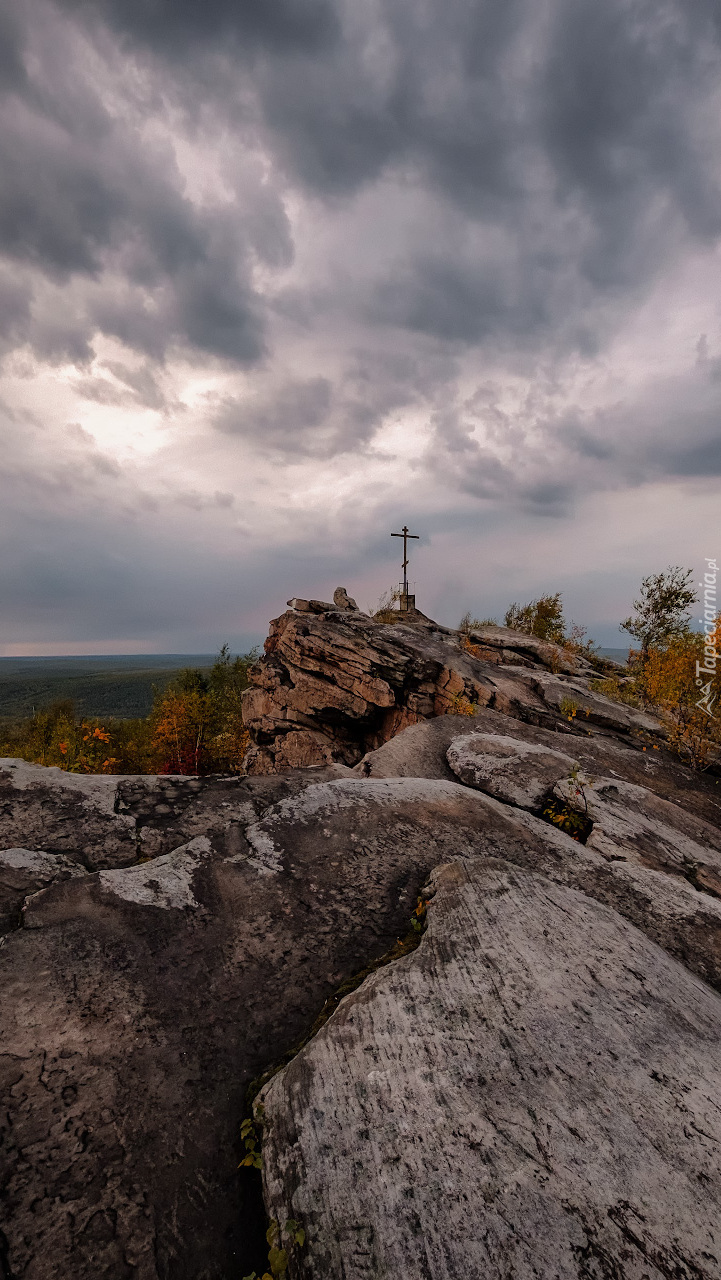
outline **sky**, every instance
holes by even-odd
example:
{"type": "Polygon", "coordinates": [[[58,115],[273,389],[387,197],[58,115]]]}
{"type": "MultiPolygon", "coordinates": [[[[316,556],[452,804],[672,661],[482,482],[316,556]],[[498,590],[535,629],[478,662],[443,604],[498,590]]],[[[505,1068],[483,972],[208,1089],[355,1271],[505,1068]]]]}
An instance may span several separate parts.
{"type": "Polygon", "coordinates": [[[716,0],[196,0],[5,0],[0,22],[0,655],[211,651],[226,641],[241,650],[262,638],[291,595],[328,599],[341,583],[367,609],[399,581],[402,524],[415,533],[410,570],[419,609],[450,626],[464,613],[501,618],[510,603],[561,590],[567,615],[604,645],[624,645],[619,628],[643,576],[680,563],[701,576],[705,558],[718,557],[721,456],[721,11],[716,0]]]}

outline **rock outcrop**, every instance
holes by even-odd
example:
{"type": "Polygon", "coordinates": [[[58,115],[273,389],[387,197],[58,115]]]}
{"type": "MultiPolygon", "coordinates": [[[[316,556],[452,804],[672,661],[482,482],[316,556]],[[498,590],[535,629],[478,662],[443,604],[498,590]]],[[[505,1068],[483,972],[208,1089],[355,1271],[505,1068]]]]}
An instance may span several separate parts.
{"type": "Polygon", "coordinates": [[[269,1212],[280,1222],[291,1216],[305,1223],[309,1241],[302,1276],[316,1280],[395,1276],[457,1280],[461,1277],[707,1277],[721,1274],[719,1254],[721,1034],[721,1000],[612,911],[582,895],[492,859],[455,860],[437,873],[429,927],[418,952],[369,978],[265,1092],[265,1189],[269,1212]]]}
{"type": "Polygon", "coordinates": [[[559,723],[582,732],[592,726],[614,733],[663,732],[651,717],[611,701],[590,687],[594,671],[586,660],[559,647],[502,627],[489,627],[466,634],[438,626],[419,612],[397,615],[397,621],[381,623],[354,609],[343,588],[337,589],[335,604],[293,599],[287,612],[271,623],[263,659],[251,672],[253,686],[244,696],[243,715],[253,741],[246,764],[253,775],[336,762],[353,767],[365,753],[392,738],[408,725],[453,711],[487,707],[534,724],[556,727],[559,723]]]}
{"type": "Polygon", "coordinates": [[[565,1280],[720,1280],[721,801],[718,776],[693,774],[669,754],[654,722],[595,694],[584,666],[529,639],[491,627],[468,642],[424,619],[379,626],[349,603],[289,610],[274,626],[247,705],[256,710],[253,774],[243,778],[85,778],[10,760],[0,763],[0,903],[5,934],[0,951],[0,1060],[3,1229],[0,1238],[1,1280],[222,1280],[266,1269],[265,1220],[255,1173],[239,1166],[248,1088],[278,1068],[264,1087],[263,1184],[269,1215],[302,1222],[307,1241],[292,1257],[288,1280],[441,1280],[561,1277],[565,1280]],[[375,971],[337,1005],[337,993],[390,954],[407,931],[420,896],[429,924],[417,947],[375,971]],[[326,1002],[337,1009],[314,1036],[311,1032],[326,1002]],[[317,767],[289,768],[294,751],[317,767]]]}

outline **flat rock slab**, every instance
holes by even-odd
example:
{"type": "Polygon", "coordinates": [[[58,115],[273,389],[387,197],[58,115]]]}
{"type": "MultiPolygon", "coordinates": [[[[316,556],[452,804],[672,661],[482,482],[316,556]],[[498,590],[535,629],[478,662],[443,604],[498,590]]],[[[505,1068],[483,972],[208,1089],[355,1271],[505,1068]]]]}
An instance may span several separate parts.
{"type": "Polygon", "coordinates": [[[472,859],[440,869],[427,932],[417,952],[372,976],[346,1000],[318,1035],[265,1089],[264,1185],[269,1212],[281,1222],[292,1215],[307,1229],[300,1270],[303,1280],[463,1280],[467,1277],[572,1280],[717,1280],[721,1273],[721,1058],[721,999],[611,910],[575,892],[499,862],[472,859]]]}
{"type": "Polygon", "coordinates": [[[695,821],[700,819],[718,830],[721,826],[721,779],[711,774],[694,772],[683,765],[665,749],[657,749],[643,741],[611,739],[596,728],[577,725],[577,721],[559,721],[554,730],[530,724],[488,708],[478,708],[474,716],[447,715],[412,725],[378,748],[366,754],[353,771],[363,776],[378,777],[409,776],[452,779],[456,776],[450,768],[446,753],[454,738],[480,732],[503,736],[562,752],[578,761],[588,776],[605,775],[641,786],[676,805],[695,821]]]}
{"type": "Polygon", "coordinates": [[[477,733],[452,740],[447,751],[447,760],[454,774],[465,784],[483,791],[505,802],[531,809],[536,808],[561,780],[568,777],[575,764],[574,758],[563,752],[507,736],[496,734],[477,733]]]}
{"type": "Polygon", "coordinates": [[[127,866],[139,860],[163,855],[198,836],[220,837],[235,824],[250,821],[283,795],[292,794],[317,781],[347,773],[342,765],[333,764],[326,769],[298,770],[283,778],[193,777],[166,775],[79,775],[3,757],[0,761],[0,846],[24,847],[62,856],[90,871],[127,866]]]}
{"type": "MultiPolygon", "coordinates": [[[[7,827],[20,828],[25,802],[29,821],[72,851],[59,854],[57,845],[14,840],[5,874],[29,892],[20,927],[0,947],[0,1143],[8,1246],[1,1258],[12,1280],[228,1280],[261,1269],[265,1254],[247,1256],[257,1212],[237,1170],[246,1084],[295,1045],[340,983],[383,954],[407,928],[416,895],[433,867],[459,857],[500,858],[612,907],[697,974],[721,987],[721,901],[678,877],[633,862],[610,861],[521,809],[453,781],[444,756],[451,739],[479,721],[453,715],[408,731],[424,730],[430,769],[439,758],[448,776],[365,778],[339,766],[250,779],[103,779],[94,797],[81,778],[66,786],[54,771],[21,772],[3,795],[7,827]],[[134,840],[155,851],[129,867],[105,859],[103,832],[110,840],[124,817],[134,840]],[[92,823],[91,858],[99,869],[84,872],[77,863],[92,823]]],[[[497,716],[494,723],[526,736],[544,732],[497,716]]],[[[550,742],[583,746],[585,739],[549,734],[550,742]]],[[[629,751],[617,759],[640,762],[646,757],[629,751]]]]}

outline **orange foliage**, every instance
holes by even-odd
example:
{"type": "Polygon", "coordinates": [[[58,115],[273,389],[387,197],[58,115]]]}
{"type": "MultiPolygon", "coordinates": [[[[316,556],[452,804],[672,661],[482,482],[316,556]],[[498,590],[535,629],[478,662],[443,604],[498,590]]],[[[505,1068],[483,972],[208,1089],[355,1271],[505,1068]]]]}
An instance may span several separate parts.
{"type": "Polygon", "coordinates": [[[153,716],[154,731],[152,745],[159,759],[158,772],[188,775],[197,775],[205,772],[209,718],[206,695],[198,691],[168,689],[162,697],[153,716]]]}
{"type": "MultiPolygon", "coordinates": [[[[721,743],[721,723],[718,718],[718,696],[721,689],[721,664],[717,672],[705,670],[707,663],[704,653],[704,636],[698,632],[670,638],[664,647],[650,648],[638,677],[638,687],[644,702],[658,712],[670,725],[669,744],[692,768],[705,769],[718,754],[721,743]]],[[[707,641],[717,649],[721,631],[721,615],[716,621],[716,629],[707,641]]],[[[712,669],[718,664],[710,660],[712,669]]]]}

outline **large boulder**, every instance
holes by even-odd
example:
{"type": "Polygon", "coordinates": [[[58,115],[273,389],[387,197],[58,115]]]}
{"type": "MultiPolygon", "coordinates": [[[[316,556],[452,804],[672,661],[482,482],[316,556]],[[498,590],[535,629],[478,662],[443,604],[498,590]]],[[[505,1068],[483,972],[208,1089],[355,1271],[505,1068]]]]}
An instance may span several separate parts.
{"type": "MultiPolygon", "coordinates": [[[[259,1268],[264,1227],[251,1176],[236,1170],[243,1152],[239,1134],[248,1084],[307,1035],[318,1013],[340,984],[381,956],[406,932],[420,890],[432,867],[461,851],[472,853],[483,839],[484,797],[454,783],[408,779],[390,782],[343,778],[316,783],[306,774],[304,788],[286,779],[250,779],[235,786],[249,808],[212,836],[196,836],[173,851],[128,867],[108,868],[56,882],[27,898],[22,927],[7,935],[0,951],[0,1086],[2,1090],[3,1190],[8,1273],[18,1280],[94,1280],[101,1276],[162,1280],[224,1280],[259,1268]]],[[[488,814],[493,849],[505,820],[488,814]]]]}
{"type": "MultiPolygon", "coordinates": [[[[562,968],[585,965],[588,954],[573,931],[575,919],[614,920],[679,959],[691,975],[683,1000],[709,982],[721,986],[721,903],[680,878],[585,848],[529,812],[448,779],[365,778],[345,772],[316,782],[312,773],[236,781],[234,818],[150,860],[60,879],[26,898],[21,927],[8,935],[0,952],[4,1183],[10,1275],[21,1280],[94,1280],[99,1274],[153,1280],[215,1280],[261,1268],[263,1229],[251,1176],[235,1171],[243,1152],[239,1137],[246,1088],[307,1035],[324,1003],[340,985],[383,955],[407,929],[417,898],[433,868],[457,859],[498,860],[533,876],[534,893],[560,904],[571,940],[562,968]]],[[[438,940],[449,962],[479,945],[471,901],[460,915],[447,916],[438,940]]],[[[423,1037],[433,1039],[434,1002],[417,1010],[423,1037]]],[[[581,1022],[590,1055],[597,1051],[594,1019],[581,1022]]],[[[447,1086],[444,1067],[427,1082],[441,1099],[447,1086]]],[[[285,1167],[270,1145],[265,1160],[283,1180],[285,1167]]],[[[381,1179],[373,1192],[381,1205],[395,1202],[381,1179]]],[[[497,971],[504,972],[504,941],[494,940],[497,971]]],[[[483,928],[479,965],[495,935],[483,928]]],[[[551,996],[541,984],[535,997],[542,1012],[551,996]]],[[[683,1041],[685,1030],[674,1022],[667,1033],[683,1041]]],[[[207,781],[218,806],[231,803],[207,781]]]]}
{"type": "Polygon", "coordinates": [[[271,623],[263,659],[251,671],[252,687],[244,694],[243,717],[252,739],[246,765],[250,774],[273,774],[287,769],[338,762],[350,766],[410,725],[444,714],[489,708],[550,729],[562,723],[579,733],[599,731],[626,736],[643,732],[662,735],[661,727],[651,717],[614,702],[590,687],[593,672],[586,660],[567,650],[508,629],[494,627],[469,635],[440,626],[418,612],[399,614],[393,622],[381,622],[349,608],[339,590],[340,605],[293,599],[287,612],[271,623]]]}
{"type": "Polygon", "coordinates": [[[593,777],[582,771],[579,762],[563,752],[506,735],[476,732],[451,740],[446,755],[449,766],[461,781],[509,804],[547,815],[576,815],[583,825],[582,841],[612,861],[629,861],[682,877],[701,890],[721,899],[721,831],[694,813],[690,814],[647,788],[612,777],[593,777]]]}
{"type": "Polygon", "coordinates": [[[448,745],[447,760],[454,774],[463,782],[509,803],[533,810],[538,807],[559,782],[570,774],[575,764],[573,757],[561,751],[520,740],[514,737],[479,732],[455,739],[448,745]]]}
{"type": "Polygon", "coordinates": [[[608,776],[641,786],[678,807],[695,819],[701,819],[716,829],[721,828],[721,782],[717,774],[692,772],[662,745],[648,745],[646,736],[622,735],[613,736],[599,731],[577,733],[563,718],[550,729],[530,724],[488,708],[479,708],[473,717],[449,715],[417,723],[364,756],[353,771],[362,776],[382,777],[411,776],[457,779],[447,760],[448,747],[455,739],[471,735],[490,733],[562,753],[577,762],[588,777],[608,776]]]}
{"type": "Polygon", "coordinates": [[[416,953],[369,978],[264,1091],[264,1185],[269,1214],[280,1222],[293,1217],[306,1228],[299,1272],[305,1280],[380,1278],[547,1277],[710,1278],[719,1276],[718,1209],[721,1197],[721,1059],[721,1000],[620,917],[587,897],[500,862],[473,859],[453,862],[437,873],[428,931],[416,953]]]}
{"type": "Polygon", "coordinates": [[[291,793],[323,777],[342,775],[346,770],[336,763],[307,775],[300,769],[282,781],[231,777],[204,778],[164,775],[78,775],[13,759],[0,759],[0,839],[4,845],[31,848],[62,857],[90,871],[131,865],[138,860],[166,854],[196,836],[218,836],[240,821],[247,821],[280,795],[291,793]]]}
{"type": "Polygon", "coordinates": [[[0,936],[19,926],[21,922],[21,912],[26,899],[58,880],[62,880],[84,874],[82,867],[62,855],[51,854],[41,851],[22,848],[0,849],[0,936]]]}

